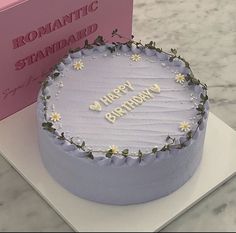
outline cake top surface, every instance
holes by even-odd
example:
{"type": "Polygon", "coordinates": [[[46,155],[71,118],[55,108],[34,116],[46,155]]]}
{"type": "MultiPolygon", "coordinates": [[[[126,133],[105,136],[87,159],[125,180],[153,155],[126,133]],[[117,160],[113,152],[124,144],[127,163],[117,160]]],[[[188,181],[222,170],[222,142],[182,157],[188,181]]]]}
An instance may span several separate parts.
{"type": "Polygon", "coordinates": [[[191,79],[191,71],[185,61],[157,50],[144,47],[139,48],[135,45],[121,44],[113,49],[114,45],[103,44],[99,46],[95,46],[72,53],[62,61],[43,85],[41,96],[42,102],[47,105],[44,114],[44,123],[43,127],[57,133],[59,140],[65,140],[89,153],[93,157],[100,156],[127,155],[139,156],[144,154],[155,153],[159,150],[170,149],[170,146],[184,145],[185,141],[191,138],[199,126],[204,115],[204,106],[207,100],[206,88],[195,79],[191,79]]]}

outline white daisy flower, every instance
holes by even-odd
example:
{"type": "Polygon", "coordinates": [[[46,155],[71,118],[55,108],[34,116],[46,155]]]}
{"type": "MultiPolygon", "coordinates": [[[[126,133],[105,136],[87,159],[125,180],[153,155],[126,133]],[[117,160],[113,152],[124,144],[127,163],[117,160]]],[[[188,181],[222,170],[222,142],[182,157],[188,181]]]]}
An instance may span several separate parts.
{"type": "Polygon", "coordinates": [[[74,69],[78,70],[82,70],[84,67],[84,62],[83,64],[82,60],[78,60],[80,61],[76,61],[73,65],[74,69]]]}
{"type": "Polygon", "coordinates": [[[61,120],[61,115],[59,113],[55,112],[53,112],[50,117],[50,120],[54,122],[57,122],[61,120]]]}
{"type": "Polygon", "coordinates": [[[175,81],[180,84],[183,84],[185,81],[185,76],[181,74],[177,74],[175,78],[175,81]]]}
{"type": "Polygon", "coordinates": [[[180,123],[179,128],[182,132],[186,132],[190,131],[191,127],[189,122],[184,121],[180,123]]]}
{"type": "Polygon", "coordinates": [[[131,60],[137,62],[141,60],[141,56],[138,54],[134,54],[131,56],[131,60]]]}

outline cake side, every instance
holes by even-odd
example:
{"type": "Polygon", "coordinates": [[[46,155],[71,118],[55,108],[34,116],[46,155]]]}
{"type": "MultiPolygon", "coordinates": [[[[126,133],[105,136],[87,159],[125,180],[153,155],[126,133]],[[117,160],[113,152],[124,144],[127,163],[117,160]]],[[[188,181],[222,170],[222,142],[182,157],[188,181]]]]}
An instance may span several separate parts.
{"type": "Polygon", "coordinates": [[[143,158],[141,163],[135,158],[130,157],[125,159],[127,161],[119,160],[117,156],[103,160],[95,161],[87,158],[81,157],[71,151],[62,150],[61,145],[55,144],[54,138],[49,138],[48,133],[39,127],[39,143],[43,162],[50,175],[63,187],[75,195],[88,200],[106,204],[119,205],[125,205],[136,204],[151,201],[163,197],[172,193],[186,183],[192,176],[198,167],[201,161],[205,134],[205,128],[200,131],[196,140],[181,150],[177,150],[169,152],[163,152],[159,154],[158,158],[150,157],[143,158]]]}

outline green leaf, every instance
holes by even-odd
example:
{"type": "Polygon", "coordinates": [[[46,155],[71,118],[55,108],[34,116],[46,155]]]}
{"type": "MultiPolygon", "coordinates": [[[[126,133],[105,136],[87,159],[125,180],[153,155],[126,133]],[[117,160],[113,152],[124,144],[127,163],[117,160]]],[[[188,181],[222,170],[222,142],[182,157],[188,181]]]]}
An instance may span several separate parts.
{"type": "Polygon", "coordinates": [[[112,149],[111,149],[107,151],[106,156],[106,157],[111,158],[113,154],[112,149]]]}
{"type": "Polygon", "coordinates": [[[131,48],[133,43],[132,41],[129,41],[125,44],[129,47],[127,48],[131,48]]]}
{"type": "Polygon", "coordinates": [[[156,48],[156,51],[160,53],[163,51],[162,48],[156,48]]]}
{"type": "Polygon", "coordinates": [[[54,73],[53,74],[54,79],[55,78],[59,76],[60,74],[60,72],[56,72],[54,73]]]}
{"type": "Polygon", "coordinates": [[[43,122],[42,125],[43,129],[48,131],[52,133],[55,133],[56,129],[54,128],[53,127],[53,123],[49,122],[43,122]]]}
{"type": "Polygon", "coordinates": [[[203,90],[207,90],[208,88],[206,84],[202,84],[202,86],[203,90]]]}
{"type": "Polygon", "coordinates": [[[84,44],[84,48],[87,49],[92,49],[93,47],[90,43],[89,45],[88,39],[86,39],[84,44]]]}
{"type": "Polygon", "coordinates": [[[205,95],[204,97],[203,93],[201,93],[200,98],[203,100],[205,100],[205,95]]]}
{"type": "Polygon", "coordinates": [[[60,140],[65,140],[66,139],[63,131],[60,136],[57,138],[60,140]]]}
{"type": "Polygon", "coordinates": [[[168,144],[166,145],[164,145],[162,149],[161,150],[161,151],[165,151],[170,150],[170,145],[168,144]]]}
{"type": "Polygon", "coordinates": [[[143,156],[143,152],[142,154],[141,150],[138,151],[138,156],[141,157],[143,156]]]}
{"type": "Polygon", "coordinates": [[[168,142],[171,138],[169,135],[166,137],[166,142],[168,142]]]}
{"type": "Polygon", "coordinates": [[[45,89],[48,85],[49,82],[47,80],[45,81],[44,81],[42,85],[43,89],[45,89]]]}
{"type": "Polygon", "coordinates": [[[170,62],[174,62],[173,61],[175,57],[174,56],[170,56],[169,59],[170,62]]]}
{"type": "Polygon", "coordinates": [[[152,153],[155,154],[157,153],[158,149],[159,148],[155,147],[152,149],[152,153]]]}
{"type": "Polygon", "coordinates": [[[187,134],[187,138],[189,141],[192,137],[192,131],[189,131],[187,134]]]}
{"type": "Polygon", "coordinates": [[[205,104],[208,99],[208,96],[206,95],[204,96],[202,92],[200,96],[200,97],[202,101],[203,104],[205,104]]]}
{"type": "MultiPolygon", "coordinates": [[[[145,44],[145,47],[151,49],[156,49],[156,43],[153,41],[151,41],[147,44],[145,44]]],[[[139,44],[141,45],[140,41],[139,44]]]]}
{"type": "Polygon", "coordinates": [[[140,149],[138,152],[139,163],[140,162],[142,161],[143,154],[140,149]]]}
{"type": "Polygon", "coordinates": [[[91,151],[90,151],[87,156],[88,156],[88,158],[92,159],[93,161],[94,157],[91,151]]]}
{"type": "Polygon", "coordinates": [[[172,54],[177,55],[177,49],[175,49],[171,48],[171,53],[174,53],[172,54]]]}
{"type": "Polygon", "coordinates": [[[106,48],[112,53],[114,53],[116,51],[116,47],[114,46],[112,47],[111,47],[106,48]]]}
{"type": "Polygon", "coordinates": [[[128,149],[124,149],[122,152],[122,155],[125,157],[127,157],[129,153],[129,150],[128,149]]]}
{"type": "Polygon", "coordinates": [[[113,38],[116,34],[117,36],[118,30],[119,29],[114,29],[112,32],[112,36],[113,38]]]}
{"type": "Polygon", "coordinates": [[[185,77],[186,82],[187,81],[190,81],[191,78],[189,74],[188,73],[185,77]]]}
{"type": "Polygon", "coordinates": [[[205,110],[204,105],[203,104],[199,104],[197,108],[195,109],[200,112],[206,111],[205,110]]]}
{"type": "Polygon", "coordinates": [[[195,85],[199,85],[200,84],[200,80],[196,79],[197,78],[192,78],[191,82],[195,85]]]}
{"type": "Polygon", "coordinates": [[[201,120],[198,120],[197,124],[200,125],[202,123],[203,119],[199,119],[201,120]]]}
{"type": "Polygon", "coordinates": [[[105,42],[102,36],[99,36],[95,39],[94,44],[99,45],[105,45],[105,42]]]}
{"type": "Polygon", "coordinates": [[[53,125],[53,123],[49,122],[44,122],[43,121],[42,126],[46,128],[47,127],[52,127],[53,125]]]}

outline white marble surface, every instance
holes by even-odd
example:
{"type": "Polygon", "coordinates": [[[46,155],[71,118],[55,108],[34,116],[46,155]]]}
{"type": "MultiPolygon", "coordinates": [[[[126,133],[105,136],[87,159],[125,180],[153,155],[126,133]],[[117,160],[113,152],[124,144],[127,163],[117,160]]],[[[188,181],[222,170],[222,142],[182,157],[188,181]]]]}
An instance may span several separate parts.
{"type": "MultiPolygon", "coordinates": [[[[236,80],[235,76],[236,72],[236,0],[230,0],[134,0],[134,33],[136,38],[144,41],[155,40],[165,49],[173,47],[177,48],[182,55],[191,62],[195,75],[208,84],[211,104],[211,111],[236,130],[236,80]]],[[[0,231],[72,231],[63,221],[11,167],[0,155],[0,231]]],[[[163,231],[236,231],[236,178],[233,178],[220,188],[165,228],[163,231]]]]}

